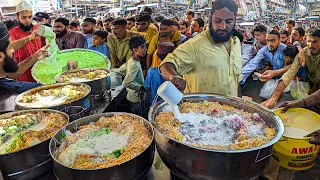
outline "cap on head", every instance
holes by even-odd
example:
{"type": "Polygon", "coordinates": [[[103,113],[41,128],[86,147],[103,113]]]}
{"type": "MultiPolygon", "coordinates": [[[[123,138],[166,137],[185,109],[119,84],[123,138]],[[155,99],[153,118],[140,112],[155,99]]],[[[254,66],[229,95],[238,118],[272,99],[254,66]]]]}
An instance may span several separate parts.
{"type": "Polygon", "coordinates": [[[214,0],[212,3],[212,14],[217,10],[222,10],[220,9],[226,8],[228,9],[235,14],[236,17],[238,10],[238,4],[236,0],[214,0]]]}
{"type": "Polygon", "coordinates": [[[35,15],[34,19],[37,20],[41,20],[42,18],[49,19],[50,17],[47,13],[41,12],[37,12],[35,15]]]}
{"type": "Polygon", "coordinates": [[[172,53],[174,51],[175,47],[175,45],[171,42],[162,42],[161,44],[160,42],[157,46],[157,50],[158,52],[156,53],[163,55],[161,54],[165,54],[165,55],[169,53],[172,53]]]}
{"type": "Polygon", "coordinates": [[[5,46],[7,41],[9,41],[10,36],[8,32],[8,30],[5,24],[4,23],[0,23],[0,49],[2,49],[7,48],[2,46],[5,46]]]}
{"type": "Polygon", "coordinates": [[[18,13],[22,11],[32,11],[32,7],[27,1],[23,0],[16,6],[16,12],[18,13]]]}

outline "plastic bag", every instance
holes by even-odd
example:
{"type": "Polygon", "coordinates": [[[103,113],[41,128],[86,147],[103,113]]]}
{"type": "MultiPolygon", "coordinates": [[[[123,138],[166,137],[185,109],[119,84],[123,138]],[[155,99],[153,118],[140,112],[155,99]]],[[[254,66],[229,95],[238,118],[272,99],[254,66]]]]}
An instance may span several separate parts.
{"type": "Polygon", "coordinates": [[[280,80],[276,80],[272,79],[268,81],[267,81],[261,89],[260,92],[260,97],[267,99],[271,97],[278,84],[278,81],[280,80]]]}
{"type": "Polygon", "coordinates": [[[52,37],[47,37],[45,38],[46,42],[46,44],[50,44],[50,47],[48,49],[49,57],[48,57],[42,60],[46,63],[52,63],[52,62],[56,63],[56,56],[59,52],[60,54],[60,50],[57,44],[56,43],[56,37],[54,36],[52,37]]]}
{"type": "Polygon", "coordinates": [[[296,100],[300,100],[306,97],[306,95],[307,97],[310,90],[310,84],[307,82],[303,82],[298,80],[298,77],[296,81],[292,86],[291,91],[291,93],[290,93],[292,97],[296,100]]]}
{"type": "Polygon", "coordinates": [[[292,88],[292,85],[295,84],[295,80],[291,80],[289,84],[284,91],[284,93],[290,92],[292,88]]]}

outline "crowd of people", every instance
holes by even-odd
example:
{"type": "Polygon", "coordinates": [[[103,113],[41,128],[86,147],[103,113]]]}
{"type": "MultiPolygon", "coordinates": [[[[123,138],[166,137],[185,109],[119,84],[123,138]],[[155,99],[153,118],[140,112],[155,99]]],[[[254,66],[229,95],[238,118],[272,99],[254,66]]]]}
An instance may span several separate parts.
{"type": "MultiPolygon", "coordinates": [[[[208,22],[196,17],[194,12],[189,10],[184,13],[184,17],[175,17],[168,19],[162,16],[153,17],[152,9],[146,6],[141,9],[140,13],[132,17],[122,18],[107,17],[103,19],[88,18],[69,20],[65,18],[58,18],[52,21],[46,13],[38,13],[33,16],[32,8],[27,2],[23,1],[17,6],[17,24],[11,23],[0,23],[0,89],[21,92],[39,86],[32,77],[30,70],[34,63],[48,56],[47,47],[44,37],[39,37],[35,32],[39,25],[45,25],[53,28],[56,38],[56,43],[60,50],[79,48],[89,49],[103,54],[110,59],[111,68],[119,68],[119,72],[125,76],[123,84],[128,90],[127,99],[130,103],[131,112],[142,115],[144,111],[145,91],[151,91],[152,97],[147,100],[151,101],[156,97],[157,89],[165,80],[170,81],[181,91],[185,93],[211,93],[229,96],[241,96],[241,86],[252,76],[264,83],[272,79],[278,79],[277,87],[270,98],[261,104],[270,109],[274,108],[285,88],[289,85],[290,81],[297,78],[310,83],[311,87],[310,96],[303,99],[284,103],[285,111],[289,108],[296,107],[308,108],[320,114],[320,70],[320,29],[316,27],[311,27],[307,29],[297,26],[294,20],[287,20],[283,25],[273,26],[259,24],[247,31],[236,26],[236,17],[239,5],[233,0],[217,0],[213,2],[211,17],[208,22]]],[[[320,143],[317,139],[310,142],[320,143]]]]}

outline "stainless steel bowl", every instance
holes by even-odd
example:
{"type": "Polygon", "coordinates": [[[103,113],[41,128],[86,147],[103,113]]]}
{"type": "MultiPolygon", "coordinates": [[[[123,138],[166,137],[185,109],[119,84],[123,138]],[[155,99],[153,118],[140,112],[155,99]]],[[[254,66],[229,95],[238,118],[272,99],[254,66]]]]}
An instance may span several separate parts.
{"type": "MultiPolygon", "coordinates": [[[[4,154],[0,155],[0,169],[3,175],[4,179],[9,180],[31,180],[41,176],[52,169],[52,161],[51,157],[49,153],[49,146],[50,138],[48,140],[30,147],[12,153],[4,154]]],[[[37,109],[33,110],[27,110],[14,112],[0,115],[0,118],[7,118],[18,115],[22,113],[35,112],[49,112],[62,114],[69,123],[69,118],[66,114],[59,111],[48,109],[37,109]]]]}
{"type": "MultiPolygon", "coordinates": [[[[81,52],[85,51],[94,53],[98,54],[106,60],[107,64],[106,70],[107,69],[109,70],[111,66],[111,63],[107,56],[106,56],[103,54],[99,52],[87,49],[79,48],[75,48],[73,49],[62,50],[60,53],[65,53],[77,51],[83,51],[81,52]]],[[[36,76],[35,74],[36,70],[36,69],[38,66],[40,62],[41,61],[37,61],[33,66],[31,70],[31,74],[33,78],[33,79],[39,83],[44,84],[44,83],[39,80],[36,76]]]]}
{"type": "Polygon", "coordinates": [[[87,170],[75,169],[70,168],[63,165],[56,159],[54,155],[61,142],[60,140],[61,135],[67,130],[72,132],[76,132],[80,126],[88,124],[91,122],[96,122],[102,117],[111,117],[117,114],[125,114],[123,113],[105,113],[103,114],[98,114],[79,119],[70,123],[63,128],[52,138],[50,142],[49,149],[51,156],[53,160],[54,173],[57,179],[62,180],[68,180],[72,179],[81,180],[99,180],[103,179],[122,180],[140,180],[144,179],[147,175],[152,165],[154,157],[155,147],[153,138],[154,136],[154,132],[152,127],[150,123],[146,120],[136,115],[130,114],[128,115],[132,116],[137,117],[143,120],[143,125],[149,130],[152,135],[152,141],[147,149],[139,155],[132,159],[126,162],[119,165],[107,168],[87,170]]]}
{"type": "Polygon", "coordinates": [[[25,94],[34,93],[42,90],[54,88],[67,85],[85,86],[87,90],[87,91],[84,96],[73,100],[68,102],[63,103],[59,105],[42,107],[40,108],[53,109],[60,110],[67,107],[72,106],[81,106],[85,103],[84,102],[90,93],[91,91],[91,89],[89,85],[81,83],[60,83],[58,84],[54,84],[50,85],[42,86],[35,88],[29,90],[25,92],[20,94],[15,98],[15,102],[17,107],[17,109],[21,110],[28,109],[38,109],[39,107],[36,108],[30,107],[25,106],[20,103],[19,102],[25,94]]]}
{"type": "Polygon", "coordinates": [[[191,94],[184,96],[183,101],[199,102],[208,101],[218,102],[221,104],[229,105],[251,113],[258,113],[265,121],[268,126],[276,128],[277,133],[274,139],[267,143],[261,146],[244,150],[214,150],[195,147],[189,145],[175,140],[161,132],[154,121],[157,114],[168,104],[162,101],[158,102],[149,112],[149,119],[155,130],[155,136],[156,146],[160,156],[163,161],[171,171],[174,174],[182,179],[189,180],[247,180],[257,178],[263,171],[268,164],[271,155],[272,145],[276,143],[282,136],[284,131],[284,125],[278,116],[274,113],[258,104],[235,97],[228,97],[216,95],[202,94],[191,94]]]}
{"type": "Polygon", "coordinates": [[[107,76],[103,78],[90,81],[82,82],[80,83],[84,83],[90,86],[91,87],[91,91],[90,95],[99,95],[100,97],[99,96],[100,100],[102,98],[104,93],[108,90],[110,90],[111,86],[110,71],[106,69],[100,68],[85,68],[83,69],[78,69],[61,73],[55,76],[55,79],[57,83],[66,83],[61,81],[60,82],[60,77],[67,74],[72,73],[74,73],[80,71],[85,71],[90,72],[96,70],[104,70],[108,74],[107,76]]]}

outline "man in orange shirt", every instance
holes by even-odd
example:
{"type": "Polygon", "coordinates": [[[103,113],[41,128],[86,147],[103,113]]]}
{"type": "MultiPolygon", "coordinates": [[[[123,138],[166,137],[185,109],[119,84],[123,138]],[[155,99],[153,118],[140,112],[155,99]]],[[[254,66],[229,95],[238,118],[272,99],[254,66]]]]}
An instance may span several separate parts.
{"type": "MultiPolygon", "coordinates": [[[[41,48],[44,46],[43,40],[39,38],[35,38],[37,37],[34,32],[37,28],[38,26],[32,24],[33,17],[32,16],[32,8],[30,4],[23,0],[16,7],[17,14],[17,18],[20,25],[16,27],[9,31],[12,41],[14,41],[19,40],[16,42],[21,42],[19,43],[14,43],[13,46],[15,52],[14,55],[17,61],[17,63],[20,63],[25,60],[36,52],[41,48]]],[[[35,82],[31,74],[31,68],[28,68],[19,78],[20,81],[35,82]]]]}

